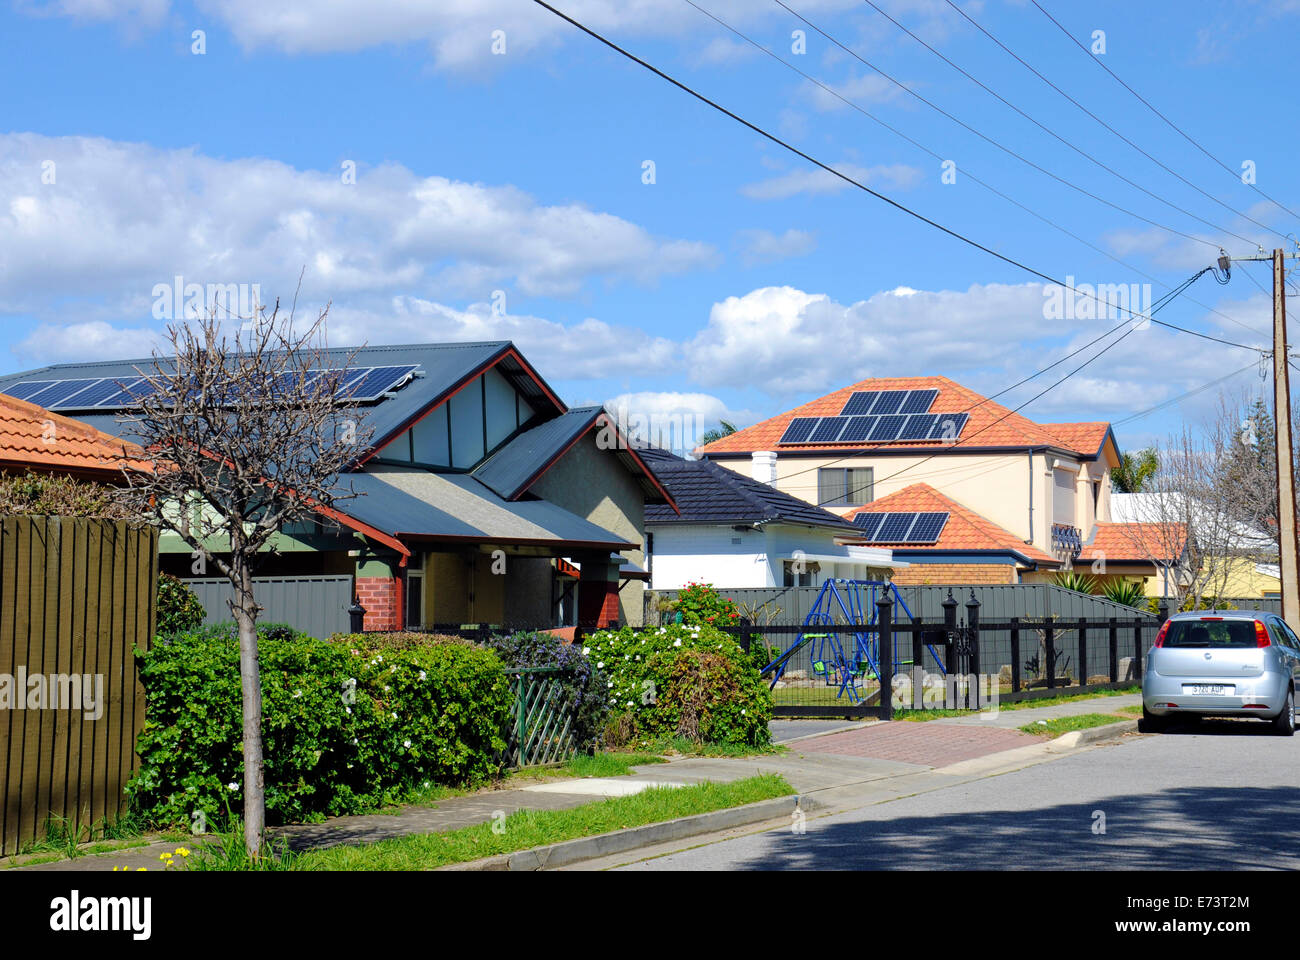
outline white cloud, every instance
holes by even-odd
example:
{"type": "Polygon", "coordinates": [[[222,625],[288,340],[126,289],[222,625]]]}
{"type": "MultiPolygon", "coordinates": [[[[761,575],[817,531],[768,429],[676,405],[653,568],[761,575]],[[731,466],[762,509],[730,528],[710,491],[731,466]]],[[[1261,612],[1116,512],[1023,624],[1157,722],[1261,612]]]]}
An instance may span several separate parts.
{"type": "Polygon", "coordinates": [[[629,433],[672,450],[681,451],[693,450],[703,442],[703,434],[725,420],[740,428],[758,419],[750,410],[732,410],[721,398],[705,393],[642,391],[621,394],[605,401],[605,407],[629,433]]]}
{"type": "MultiPolygon", "coordinates": [[[[853,186],[845,180],[821,168],[810,167],[791,171],[782,175],[742,186],[741,193],[751,198],[761,200],[783,199],[800,194],[818,195],[835,193],[853,186]]],[[[907,189],[919,182],[923,172],[919,169],[905,164],[879,165],[867,167],[851,163],[831,164],[835,170],[863,184],[907,189]]]]}
{"type": "MultiPolygon", "coordinates": [[[[96,138],[0,134],[0,313],[29,314],[55,327],[68,319],[69,302],[85,301],[77,316],[132,326],[151,315],[154,286],[182,275],[187,283],[259,285],[266,299],[291,296],[304,267],[303,302],[333,300],[342,306],[381,302],[396,294],[432,300],[488,300],[496,288],[524,295],[572,296],[594,281],[654,282],[663,276],[713,264],[718,254],[708,244],[654,236],[629,220],[574,204],[546,205],[516,188],[417,175],[399,164],[358,170],[355,184],[344,183],[340,172],[305,171],[267,159],[216,160],[192,150],[168,150],[96,138]]],[[[28,345],[47,342],[44,332],[28,345]]]]}
{"type": "Polygon", "coordinates": [[[815,109],[824,112],[849,109],[849,103],[861,106],[892,101],[906,95],[898,85],[877,73],[852,73],[846,81],[837,84],[827,83],[823,80],[822,85],[804,81],[804,91],[815,109]]]}
{"type": "Polygon", "coordinates": [[[736,238],[742,249],[742,260],[747,266],[769,263],[785,259],[804,256],[812,252],[816,247],[816,237],[811,233],[791,228],[779,235],[763,229],[743,230],[737,232],[736,238]]]}
{"type": "Polygon", "coordinates": [[[49,363],[81,361],[89,359],[132,359],[150,356],[156,346],[162,346],[159,331],[143,328],[118,328],[105,321],[92,321],[65,325],[41,324],[17,345],[14,350],[22,356],[33,357],[49,363]]]}

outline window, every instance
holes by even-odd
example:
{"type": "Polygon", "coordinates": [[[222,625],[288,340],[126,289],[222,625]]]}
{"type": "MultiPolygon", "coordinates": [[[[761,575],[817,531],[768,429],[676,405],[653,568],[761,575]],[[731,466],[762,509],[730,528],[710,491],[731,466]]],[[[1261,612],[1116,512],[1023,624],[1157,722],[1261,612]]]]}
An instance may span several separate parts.
{"type": "Polygon", "coordinates": [[[783,562],[783,585],[787,587],[800,586],[798,587],[815,586],[814,575],[820,571],[819,564],[802,561],[798,561],[802,568],[801,572],[795,572],[796,561],[789,560],[783,562]]]}
{"type": "Polygon", "coordinates": [[[1053,522],[1070,526],[1075,526],[1075,492],[1076,474],[1063,470],[1054,470],[1053,506],[1053,522]]]}
{"type": "Polygon", "coordinates": [[[423,555],[417,554],[411,557],[410,565],[407,570],[406,591],[406,610],[405,623],[408,628],[421,628],[424,624],[424,572],[423,568],[424,560],[423,555]]]}
{"type": "Polygon", "coordinates": [[[823,468],[818,470],[818,504],[822,506],[859,506],[873,501],[873,469],[869,467],[863,468],[823,468]]]}

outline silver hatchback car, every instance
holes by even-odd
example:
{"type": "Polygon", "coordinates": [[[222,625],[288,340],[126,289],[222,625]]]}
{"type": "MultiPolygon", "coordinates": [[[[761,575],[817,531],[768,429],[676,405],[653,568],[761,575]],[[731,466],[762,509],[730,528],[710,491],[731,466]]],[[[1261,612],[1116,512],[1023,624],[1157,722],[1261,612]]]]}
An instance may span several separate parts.
{"type": "Polygon", "coordinates": [[[1295,726],[1295,690],[1300,681],[1300,639],[1281,617],[1271,613],[1247,610],[1178,612],[1162,625],[1147,658],[1142,684],[1143,714],[1139,730],[1158,733],[1172,719],[1182,716],[1256,717],[1271,722],[1279,735],[1292,736],[1295,726]]]}

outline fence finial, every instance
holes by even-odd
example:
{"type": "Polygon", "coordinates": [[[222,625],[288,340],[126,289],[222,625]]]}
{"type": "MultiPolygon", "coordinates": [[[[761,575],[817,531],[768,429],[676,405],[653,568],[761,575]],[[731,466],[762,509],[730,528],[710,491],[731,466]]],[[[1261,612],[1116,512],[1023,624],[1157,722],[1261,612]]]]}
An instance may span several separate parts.
{"type": "Polygon", "coordinates": [[[948,602],[956,602],[953,596],[952,588],[950,586],[948,589],[947,598],[946,598],[948,602]]]}

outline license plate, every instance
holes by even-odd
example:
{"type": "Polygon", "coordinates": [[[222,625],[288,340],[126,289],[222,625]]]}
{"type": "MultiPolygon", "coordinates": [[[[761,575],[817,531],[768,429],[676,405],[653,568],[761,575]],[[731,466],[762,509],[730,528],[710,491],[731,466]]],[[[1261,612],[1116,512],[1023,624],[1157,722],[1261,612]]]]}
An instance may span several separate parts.
{"type": "Polygon", "coordinates": [[[1184,686],[1184,692],[1193,695],[1223,695],[1231,693],[1232,687],[1227,685],[1207,684],[1196,684],[1184,686]]]}

